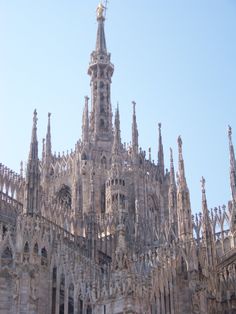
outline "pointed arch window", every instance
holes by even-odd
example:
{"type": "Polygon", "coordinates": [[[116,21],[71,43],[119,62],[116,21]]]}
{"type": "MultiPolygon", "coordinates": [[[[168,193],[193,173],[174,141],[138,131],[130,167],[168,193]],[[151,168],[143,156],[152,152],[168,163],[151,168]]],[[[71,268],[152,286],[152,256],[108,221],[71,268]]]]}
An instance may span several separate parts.
{"type": "Polygon", "coordinates": [[[47,251],[45,247],[43,247],[41,251],[41,265],[43,266],[47,266],[48,263],[47,258],[47,251]]]}
{"type": "Polygon", "coordinates": [[[29,251],[30,251],[28,242],[26,242],[24,246],[24,253],[29,253],[29,251]]]}
{"type": "Polygon", "coordinates": [[[12,259],[12,252],[10,248],[8,247],[6,247],[3,252],[1,258],[4,259],[12,259]]]}
{"type": "Polygon", "coordinates": [[[8,247],[6,247],[3,252],[1,256],[2,261],[2,265],[0,266],[6,266],[11,267],[13,263],[13,259],[12,250],[8,247]]]}

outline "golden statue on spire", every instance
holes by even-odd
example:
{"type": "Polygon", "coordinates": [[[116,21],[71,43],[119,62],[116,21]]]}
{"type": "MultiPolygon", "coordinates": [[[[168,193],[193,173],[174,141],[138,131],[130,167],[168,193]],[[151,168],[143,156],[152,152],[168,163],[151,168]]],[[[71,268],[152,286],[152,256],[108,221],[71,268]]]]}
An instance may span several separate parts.
{"type": "Polygon", "coordinates": [[[97,10],[97,19],[99,19],[104,18],[103,13],[105,8],[102,3],[101,1],[98,6],[96,12],[97,10]]]}

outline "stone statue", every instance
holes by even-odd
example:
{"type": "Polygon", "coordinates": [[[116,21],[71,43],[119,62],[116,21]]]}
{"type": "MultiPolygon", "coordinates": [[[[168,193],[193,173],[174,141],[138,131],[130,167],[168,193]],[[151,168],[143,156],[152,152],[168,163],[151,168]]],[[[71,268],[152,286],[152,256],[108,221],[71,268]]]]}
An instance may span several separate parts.
{"type": "Polygon", "coordinates": [[[104,7],[102,3],[100,2],[97,8],[97,17],[98,19],[103,18],[104,7]]]}

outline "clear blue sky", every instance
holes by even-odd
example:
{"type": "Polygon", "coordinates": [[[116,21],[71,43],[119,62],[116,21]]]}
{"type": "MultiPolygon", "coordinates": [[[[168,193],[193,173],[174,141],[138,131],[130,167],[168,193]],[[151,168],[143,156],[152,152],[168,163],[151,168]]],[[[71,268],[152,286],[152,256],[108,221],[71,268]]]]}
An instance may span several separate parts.
{"type": "MultiPolygon", "coordinates": [[[[177,166],[177,135],[182,135],[187,178],[190,189],[193,212],[197,211],[201,206],[200,179],[203,174],[206,178],[209,208],[228,202],[230,197],[227,125],[231,123],[234,133],[234,141],[236,146],[236,0],[188,0],[170,1],[148,0],[142,1],[110,0],[107,16],[106,27],[107,46],[112,55],[112,61],[115,66],[112,88],[112,98],[113,108],[119,101],[121,117],[122,141],[129,142],[131,138],[131,101],[136,99],[140,142],[143,149],[152,148],[152,156],[156,161],[157,151],[157,124],[162,121],[166,166],[169,167],[169,146],[173,147],[177,166]]],[[[89,79],[87,72],[90,54],[95,45],[96,27],[95,11],[98,0],[81,1],[77,0],[42,0],[38,1],[22,0],[0,0],[0,123],[1,145],[0,161],[18,172],[20,160],[27,160],[31,133],[32,113],[35,107],[38,109],[40,146],[46,131],[47,111],[52,112],[52,125],[53,151],[63,151],[72,148],[81,135],[81,120],[84,96],[90,94],[89,79]]]]}

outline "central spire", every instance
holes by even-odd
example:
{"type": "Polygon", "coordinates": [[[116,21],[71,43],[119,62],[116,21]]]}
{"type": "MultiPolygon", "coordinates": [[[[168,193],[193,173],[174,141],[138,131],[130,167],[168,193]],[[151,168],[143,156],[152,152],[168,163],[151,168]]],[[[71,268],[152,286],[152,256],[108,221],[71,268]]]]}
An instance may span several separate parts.
{"type": "Polygon", "coordinates": [[[113,64],[110,61],[110,55],[107,51],[104,27],[104,20],[105,22],[104,11],[105,7],[100,3],[97,9],[97,21],[98,25],[97,32],[96,45],[95,49],[92,53],[88,71],[88,73],[91,77],[91,95],[92,109],[90,119],[90,130],[91,140],[96,143],[100,141],[112,143],[113,136],[112,127],[112,114],[110,94],[111,94],[111,78],[113,74],[114,68],[113,64]]]}
{"type": "Polygon", "coordinates": [[[97,16],[98,26],[97,33],[96,48],[95,48],[97,52],[102,52],[107,53],[105,36],[104,27],[104,23],[105,19],[104,14],[104,5],[103,7],[102,3],[99,3],[97,10],[97,16]]]}

